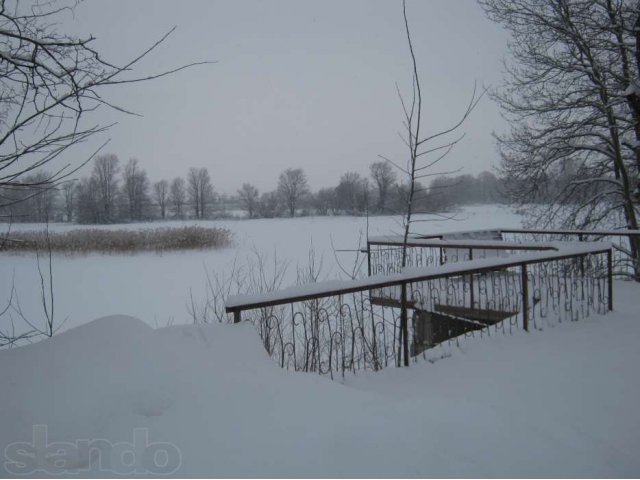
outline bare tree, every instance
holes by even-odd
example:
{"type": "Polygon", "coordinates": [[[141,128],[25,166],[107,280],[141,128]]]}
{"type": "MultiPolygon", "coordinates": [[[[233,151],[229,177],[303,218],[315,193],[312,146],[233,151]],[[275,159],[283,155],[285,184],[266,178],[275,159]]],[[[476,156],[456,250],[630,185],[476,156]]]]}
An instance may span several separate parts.
{"type": "Polygon", "coordinates": [[[314,196],[313,203],[317,215],[327,215],[330,211],[334,212],[336,208],[336,188],[323,188],[318,190],[314,196]]]}
{"type": "Polygon", "coordinates": [[[194,218],[199,219],[202,217],[200,209],[201,203],[200,199],[199,176],[198,169],[192,167],[187,174],[187,190],[188,198],[194,210],[194,218]]]}
{"type": "Polygon", "coordinates": [[[119,171],[119,159],[115,154],[99,155],[95,158],[91,176],[97,189],[97,221],[101,223],[107,223],[115,221],[116,197],[118,190],[118,184],[117,175],[119,171]]]}
{"type": "Polygon", "coordinates": [[[202,219],[206,217],[207,208],[213,198],[213,187],[211,183],[209,174],[207,168],[191,168],[188,173],[187,180],[187,192],[190,202],[194,209],[194,214],[196,219],[202,219]]]}
{"type": "Polygon", "coordinates": [[[368,208],[369,186],[367,179],[356,172],[348,172],[343,174],[338,185],[335,189],[335,206],[339,208],[342,212],[350,214],[362,213],[366,212],[368,208]]]}
{"type": "Polygon", "coordinates": [[[139,167],[139,163],[137,159],[131,158],[125,166],[123,173],[123,191],[126,201],[128,212],[128,216],[130,220],[139,220],[143,218],[145,209],[149,202],[148,192],[149,184],[148,178],[146,173],[143,169],[139,167]]]}
{"type": "MultiPolygon", "coordinates": [[[[407,257],[407,244],[413,223],[415,223],[414,214],[415,202],[425,195],[425,189],[418,183],[423,179],[451,172],[432,172],[433,167],[445,159],[454,147],[464,137],[464,133],[458,133],[460,128],[479,102],[485,92],[477,96],[475,86],[470,100],[465,111],[456,123],[445,129],[424,134],[422,130],[422,93],[417,61],[410,33],[405,0],[403,0],[403,14],[405,30],[412,66],[412,96],[407,102],[398,89],[398,93],[404,114],[404,132],[401,136],[408,150],[408,158],[404,166],[386,157],[381,157],[398,168],[405,176],[408,187],[406,209],[402,220],[403,240],[401,266],[405,268],[407,257]]],[[[404,286],[401,293],[401,311],[400,328],[401,332],[400,347],[403,352],[402,358],[405,366],[409,366],[408,321],[407,292],[404,286]]]]}
{"type": "Polygon", "coordinates": [[[302,169],[299,168],[295,169],[289,168],[280,174],[278,185],[278,193],[281,197],[288,210],[290,217],[294,217],[295,215],[296,209],[299,204],[301,199],[309,192],[307,179],[302,169]]]}
{"type": "Polygon", "coordinates": [[[265,192],[260,196],[260,201],[258,205],[258,213],[260,217],[267,218],[272,218],[277,217],[281,215],[283,209],[280,196],[277,192],[265,192]]]}
{"type": "Polygon", "coordinates": [[[386,161],[379,161],[371,164],[370,169],[371,176],[377,189],[377,199],[376,210],[379,212],[384,212],[387,206],[387,202],[390,191],[396,181],[396,173],[390,163],[386,161]]]}
{"type": "Polygon", "coordinates": [[[33,206],[32,210],[34,214],[33,216],[35,221],[43,223],[47,223],[53,220],[58,194],[57,188],[47,186],[47,181],[51,174],[45,171],[38,171],[24,178],[27,182],[32,184],[36,192],[29,201],[33,206]]]}
{"type": "Polygon", "coordinates": [[[160,214],[163,221],[166,217],[166,207],[168,202],[169,196],[169,185],[168,181],[163,179],[153,184],[154,197],[160,209],[160,214]]]}
{"type": "MultiPolygon", "coordinates": [[[[96,118],[86,114],[105,107],[124,113],[134,113],[110,102],[107,93],[112,86],[149,80],[173,73],[195,64],[187,65],[157,74],[142,76],[131,76],[132,71],[172,33],[173,29],[149,47],[121,65],[117,65],[104,59],[94,47],[92,35],[82,38],[63,33],[61,29],[66,14],[71,14],[77,1],[46,1],[0,0],[0,187],[12,189],[31,189],[26,183],[29,175],[48,167],[51,173],[38,179],[39,185],[35,195],[45,195],[94,157],[95,153],[75,163],[66,163],[66,158],[74,158],[73,147],[108,129],[111,125],[94,123],[96,118]]],[[[94,175],[83,183],[77,198],[86,200],[87,212],[93,221],[112,221],[116,182],[113,174],[117,166],[117,159],[94,166],[94,175]]],[[[53,276],[50,275],[51,311],[47,314],[48,334],[53,334],[53,276]]],[[[0,198],[0,206],[10,205],[12,201],[6,202],[3,194],[0,198]]]]}
{"type": "Polygon", "coordinates": [[[26,222],[47,222],[53,219],[58,190],[46,183],[51,174],[42,170],[23,176],[19,186],[5,187],[3,197],[10,204],[5,208],[6,214],[13,221],[26,222]]]}
{"type": "Polygon", "coordinates": [[[177,177],[171,183],[169,198],[170,203],[172,207],[175,218],[182,218],[184,214],[183,209],[184,205],[186,201],[186,191],[185,182],[183,178],[177,177]]]}
{"type": "Polygon", "coordinates": [[[73,214],[75,206],[76,195],[77,191],[77,181],[65,181],[62,185],[63,205],[64,211],[64,215],[67,222],[73,222],[73,214]]]}
{"type": "Polygon", "coordinates": [[[77,199],[75,209],[75,216],[78,223],[98,223],[101,221],[100,212],[100,197],[97,184],[97,179],[93,176],[80,179],[76,188],[77,199]]]}
{"type": "MultiPolygon", "coordinates": [[[[103,59],[93,47],[94,38],[90,36],[81,38],[60,32],[60,25],[76,3],[34,2],[11,0],[0,0],[0,83],[2,87],[0,98],[0,186],[23,188],[25,176],[61,157],[69,158],[68,149],[107,129],[111,126],[85,122],[86,113],[106,106],[130,114],[125,108],[111,104],[105,94],[110,86],[149,80],[173,73],[195,64],[187,65],[157,74],[137,77],[127,76],[148,54],[154,50],[172,33],[173,29],[149,47],[122,65],[116,65],[103,59]]],[[[43,185],[51,186],[70,175],[84,163],[78,164],[59,164],[49,177],[42,179],[43,185]]],[[[104,212],[109,220],[112,212],[104,212]]]]}
{"type": "Polygon", "coordinates": [[[404,244],[402,258],[402,267],[406,266],[406,244],[410,234],[412,224],[416,221],[413,217],[414,211],[414,203],[424,195],[426,190],[419,182],[424,179],[454,172],[448,171],[431,171],[434,167],[444,160],[452,150],[464,137],[464,133],[458,131],[475,108],[485,92],[478,95],[475,85],[470,99],[464,112],[454,124],[445,129],[424,134],[422,130],[422,94],[417,62],[411,37],[406,9],[406,2],[403,0],[403,15],[407,40],[413,69],[412,74],[412,96],[408,103],[399,92],[404,115],[404,131],[403,140],[408,149],[408,159],[403,167],[387,158],[383,158],[399,169],[406,176],[409,189],[407,199],[407,205],[403,221],[403,228],[404,244]]]}
{"type": "Polygon", "coordinates": [[[259,193],[258,189],[254,186],[245,182],[238,191],[238,195],[244,209],[247,213],[249,218],[253,218],[257,212],[257,209],[259,201],[259,193]]]}
{"type": "MultiPolygon", "coordinates": [[[[498,137],[504,174],[510,178],[514,198],[523,202],[551,197],[547,207],[533,212],[532,223],[573,228],[601,227],[638,229],[638,208],[634,194],[639,185],[640,158],[640,3],[636,0],[481,0],[482,5],[490,18],[503,25],[512,35],[504,87],[492,92],[510,120],[511,131],[498,137]],[[562,178],[563,182],[555,188],[549,188],[551,179],[562,178]]],[[[635,279],[640,281],[640,240],[629,236],[627,253],[635,266],[635,279]]]]}

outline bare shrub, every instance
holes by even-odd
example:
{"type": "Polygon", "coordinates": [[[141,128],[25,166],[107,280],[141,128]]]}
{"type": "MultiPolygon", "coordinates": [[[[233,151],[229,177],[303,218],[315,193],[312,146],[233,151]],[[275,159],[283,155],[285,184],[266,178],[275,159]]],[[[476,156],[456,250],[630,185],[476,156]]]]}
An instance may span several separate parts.
{"type": "Polygon", "coordinates": [[[185,226],[185,227],[136,230],[116,230],[82,229],[60,233],[32,232],[14,232],[11,237],[11,241],[6,242],[0,247],[0,251],[19,252],[31,252],[49,249],[53,252],[68,254],[106,253],[110,254],[133,253],[141,251],[151,251],[160,252],[178,250],[214,249],[227,247],[232,244],[232,235],[229,230],[220,228],[205,228],[197,226],[185,226]]]}
{"type": "MultiPolygon", "coordinates": [[[[233,322],[232,318],[225,313],[225,304],[228,297],[233,295],[265,293],[280,289],[286,277],[289,266],[289,262],[280,259],[275,251],[272,258],[254,248],[251,255],[247,257],[246,261],[240,264],[236,256],[229,272],[213,270],[209,271],[205,264],[206,288],[206,299],[196,303],[192,295],[187,306],[188,313],[193,319],[193,323],[206,323],[217,322],[222,323],[233,322]]],[[[266,327],[267,320],[270,315],[269,309],[263,309],[263,324],[258,326],[259,332],[264,341],[264,331],[270,330],[266,327]]]]}
{"type": "Polygon", "coordinates": [[[62,326],[66,321],[66,317],[62,322],[58,321],[55,315],[54,279],[51,247],[48,226],[44,234],[46,244],[47,264],[44,273],[41,264],[41,253],[39,249],[35,249],[37,270],[40,278],[40,297],[44,323],[40,324],[37,320],[28,318],[23,312],[14,280],[12,284],[11,293],[6,305],[0,312],[0,320],[8,320],[0,322],[0,348],[17,346],[32,342],[43,337],[52,337],[62,326]]]}
{"type": "MultiPolygon", "coordinates": [[[[397,362],[396,353],[393,347],[397,342],[396,319],[373,306],[361,291],[350,295],[312,299],[300,302],[295,305],[283,305],[264,307],[244,312],[242,319],[253,323],[267,353],[280,367],[307,372],[316,372],[333,376],[335,372],[355,371],[361,368],[376,370],[397,362]]],[[[205,270],[207,282],[206,298],[198,304],[191,295],[187,310],[194,323],[233,322],[231,315],[225,312],[226,299],[231,295],[268,293],[280,289],[285,280],[293,277],[287,275],[289,264],[279,259],[275,253],[272,257],[254,250],[244,264],[239,264],[236,258],[229,273],[205,270]]],[[[306,285],[326,280],[329,272],[325,271],[323,257],[310,245],[306,263],[297,265],[295,276],[295,285],[306,285]]],[[[355,278],[356,273],[363,265],[357,249],[352,268],[342,266],[336,259],[340,270],[339,277],[355,278]]]]}

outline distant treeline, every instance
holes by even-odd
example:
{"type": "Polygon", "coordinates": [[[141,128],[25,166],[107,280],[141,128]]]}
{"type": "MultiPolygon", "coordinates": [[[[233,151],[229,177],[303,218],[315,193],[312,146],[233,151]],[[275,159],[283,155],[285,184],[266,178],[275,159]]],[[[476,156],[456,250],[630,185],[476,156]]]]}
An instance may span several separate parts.
{"type": "MultiPolygon", "coordinates": [[[[231,212],[243,211],[247,218],[270,218],[284,216],[327,215],[399,214],[405,212],[408,195],[408,185],[399,181],[394,167],[383,161],[371,163],[367,176],[353,171],[343,174],[337,186],[323,188],[315,192],[310,191],[306,174],[299,168],[287,169],[280,174],[277,186],[273,191],[261,192],[253,185],[244,183],[235,195],[216,194],[207,168],[190,168],[185,177],[150,182],[148,175],[136,159],[131,159],[123,166],[115,154],[96,156],[89,176],[52,185],[49,180],[53,176],[43,171],[24,176],[19,188],[0,188],[0,213],[4,221],[23,222],[75,222],[83,224],[99,224],[167,219],[212,219],[232,216],[231,212]]],[[[497,203],[506,201],[504,183],[491,172],[483,172],[476,176],[468,175],[434,177],[428,185],[418,184],[414,200],[414,211],[428,213],[446,211],[460,205],[482,203],[497,203]]]]}

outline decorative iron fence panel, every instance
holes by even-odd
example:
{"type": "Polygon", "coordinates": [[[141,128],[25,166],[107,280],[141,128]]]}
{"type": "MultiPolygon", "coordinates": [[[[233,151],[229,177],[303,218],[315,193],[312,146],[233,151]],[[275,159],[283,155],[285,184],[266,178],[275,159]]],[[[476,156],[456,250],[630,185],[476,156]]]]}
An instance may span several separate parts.
{"type": "Polygon", "coordinates": [[[374,277],[360,281],[329,284],[326,288],[310,286],[305,290],[286,291],[255,297],[247,297],[228,303],[226,310],[234,315],[234,321],[247,320],[255,325],[266,350],[281,367],[298,371],[315,372],[333,376],[364,369],[377,370],[390,365],[399,365],[403,356],[401,320],[403,307],[413,315],[406,330],[412,354],[429,358],[432,349],[457,344],[461,338],[495,332],[510,333],[516,328],[541,329],[558,322],[579,320],[595,313],[601,314],[612,308],[611,250],[604,247],[585,246],[580,252],[539,252],[535,255],[482,260],[464,264],[438,266],[424,270],[417,269],[397,275],[374,277]],[[448,330],[452,335],[442,342],[446,335],[448,330]],[[407,297],[402,299],[403,286],[407,297]]]}

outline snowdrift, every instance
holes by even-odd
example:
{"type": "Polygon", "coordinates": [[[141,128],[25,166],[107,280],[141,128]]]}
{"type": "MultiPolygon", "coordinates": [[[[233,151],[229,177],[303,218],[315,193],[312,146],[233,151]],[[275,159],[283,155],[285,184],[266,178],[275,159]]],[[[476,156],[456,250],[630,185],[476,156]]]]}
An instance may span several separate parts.
{"type": "Polygon", "coordinates": [[[347,378],[343,384],[321,377],[280,370],[266,355],[252,325],[195,325],[152,329],[140,320],[125,316],[105,317],[30,346],[0,352],[0,452],[4,452],[2,474],[110,476],[120,473],[131,475],[302,477],[454,476],[458,477],[535,476],[625,477],[640,473],[640,421],[637,414],[640,327],[634,316],[637,285],[621,284],[628,302],[617,299],[618,313],[528,334],[523,332],[468,342],[441,361],[347,378]]]}

